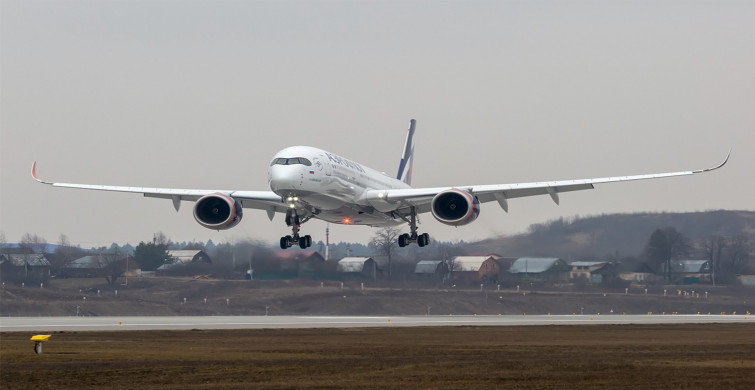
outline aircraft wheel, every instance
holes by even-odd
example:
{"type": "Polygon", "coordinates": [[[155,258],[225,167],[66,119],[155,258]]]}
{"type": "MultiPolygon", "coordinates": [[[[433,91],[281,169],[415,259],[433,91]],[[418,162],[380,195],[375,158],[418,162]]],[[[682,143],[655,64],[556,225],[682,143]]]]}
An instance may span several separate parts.
{"type": "Polygon", "coordinates": [[[291,243],[291,237],[289,236],[285,236],[280,238],[280,245],[281,249],[287,249],[292,246],[291,243]]]}
{"type": "Polygon", "coordinates": [[[425,246],[429,245],[431,241],[430,242],[430,237],[428,233],[425,233],[421,235],[424,237],[425,245],[425,246]]]}
{"type": "Polygon", "coordinates": [[[307,241],[306,236],[304,237],[300,237],[299,239],[299,243],[298,243],[300,248],[302,249],[306,249],[307,247],[307,241]]]}
{"type": "Polygon", "coordinates": [[[423,235],[419,235],[417,239],[417,243],[419,247],[424,247],[426,244],[425,240],[425,236],[423,235]]]}
{"type": "Polygon", "coordinates": [[[403,234],[398,236],[398,243],[399,247],[405,247],[407,244],[407,238],[409,237],[408,234],[403,234]]]}
{"type": "Polygon", "coordinates": [[[306,241],[306,245],[307,247],[311,247],[312,245],[312,237],[310,235],[306,235],[305,237],[306,241]]]}

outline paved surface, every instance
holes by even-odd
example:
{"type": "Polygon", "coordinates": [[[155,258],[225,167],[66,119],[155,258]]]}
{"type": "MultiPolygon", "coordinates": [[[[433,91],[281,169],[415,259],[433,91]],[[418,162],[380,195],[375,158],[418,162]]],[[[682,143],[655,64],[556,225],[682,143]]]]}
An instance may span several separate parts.
{"type": "Polygon", "coordinates": [[[22,331],[153,330],[212,329],[316,328],[397,327],[442,326],[512,326],[535,325],[578,325],[601,324],[658,324],[755,322],[754,316],[748,315],[547,315],[532,315],[510,316],[376,316],[372,317],[328,316],[236,316],[114,317],[12,317],[0,318],[0,331],[22,331]]]}

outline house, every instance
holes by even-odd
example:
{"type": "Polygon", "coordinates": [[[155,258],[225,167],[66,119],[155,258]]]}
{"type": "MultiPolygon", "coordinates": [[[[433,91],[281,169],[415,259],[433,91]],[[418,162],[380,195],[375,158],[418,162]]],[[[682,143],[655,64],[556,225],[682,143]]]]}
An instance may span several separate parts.
{"type": "Polygon", "coordinates": [[[512,275],[516,276],[520,281],[539,282],[548,282],[567,281],[569,278],[569,274],[572,268],[565,261],[559,258],[522,257],[515,260],[507,272],[512,275]]]}
{"type": "Polygon", "coordinates": [[[611,263],[607,262],[576,261],[569,264],[572,268],[570,272],[570,279],[573,281],[582,281],[593,284],[599,284],[603,282],[603,275],[609,270],[611,263]]]}
{"type": "Polygon", "coordinates": [[[168,250],[169,259],[162,265],[156,269],[156,273],[165,275],[166,274],[173,274],[187,272],[195,273],[198,272],[210,272],[209,267],[212,262],[209,256],[203,250],[168,250]],[[186,268],[191,265],[193,269],[186,268]]]}
{"type": "Polygon", "coordinates": [[[113,256],[99,255],[87,255],[69,262],[63,266],[60,272],[62,277],[103,277],[111,274],[110,266],[115,260],[113,256]]]}
{"type": "Polygon", "coordinates": [[[0,255],[0,280],[21,283],[34,283],[47,281],[50,277],[50,263],[43,254],[33,254],[6,254],[0,255]]]}
{"type": "Polygon", "coordinates": [[[443,282],[447,280],[449,276],[449,268],[447,262],[440,260],[423,260],[416,263],[414,273],[420,279],[431,281],[438,281],[443,282]]]}
{"type": "Polygon", "coordinates": [[[337,272],[345,275],[345,277],[355,279],[365,279],[376,280],[379,272],[379,269],[376,261],[371,257],[346,257],[337,262],[337,272]]]}
{"type": "Polygon", "coordinates": [[[486,256],[458,256],[452,259],[450,267],[454,281],[465,282],[482,282],[497,283],[501,272],[501,265],[496,261],[495,256],[488,255],[486,256]]]}
{"type": "Polygon", "coordinates": [[[754,287],[755,287],[755,275],[740,275],[736,278],[741,286],[754,287]]]}
{"type": "Polygon", "coordinates": [[[647,263],[627,262],[622,262],[617,264],[616,263],[615,272],[619,278],[626,281],[643,284],[653,280],[655,274],[652,268],[647,263]]]}
{"type": "Polygon", "coordinates": [[[175,259],[179,262],[185,264],[200,262],[211,263],[211,259],[204,251],[200,250],[168,250],[167,252],[169,256],[175,259]]]}
{"type": "MultiPolygon", "coordinates": [[[[711,262],[708,260],[670,260],[670,268],[671,280],[676,283],[689,284],[708,284],[712,283],[711,273],[712,269],[711,262]]],[[[666,265],[664,262],[661,266],[661,273],[665,275],[666,273],[666,265]]]]}

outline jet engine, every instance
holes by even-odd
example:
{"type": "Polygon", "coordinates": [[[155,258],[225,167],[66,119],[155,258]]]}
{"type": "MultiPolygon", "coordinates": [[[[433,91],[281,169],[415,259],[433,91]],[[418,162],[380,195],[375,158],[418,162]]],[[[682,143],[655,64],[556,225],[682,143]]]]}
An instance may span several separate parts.
{"type": "Polygon", "coordinates": [[[431,211],[434,217],[439,221],[445,224],[455,226],[460,226],[468,224],[474,221],[478,216],[480,211],[479,200],[474,196],[464,191],[456,189],[451,189],[438,193],[433,199],[431,205],[431,211]]]}
{"type": "Polygon", "coordinates": [[[236,200],[226,195],[218,193],[203,196],[197,201],[194,207],[194,217],[199,224],[209,229],[218,230],[223,230],[231,228],[235,226],[241,221],[243,214],[242,205],[236,200]]]}

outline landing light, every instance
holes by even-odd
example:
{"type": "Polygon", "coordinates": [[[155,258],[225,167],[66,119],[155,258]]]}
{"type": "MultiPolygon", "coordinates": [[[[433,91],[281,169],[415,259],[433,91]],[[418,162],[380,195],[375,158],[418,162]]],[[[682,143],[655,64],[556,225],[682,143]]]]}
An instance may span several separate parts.
{"type": "Polygon", "coordinates": [[[351,223],[351,219],[349,218],[345,218],[341,221],[345,224],[349,224],[351,223]]]}

